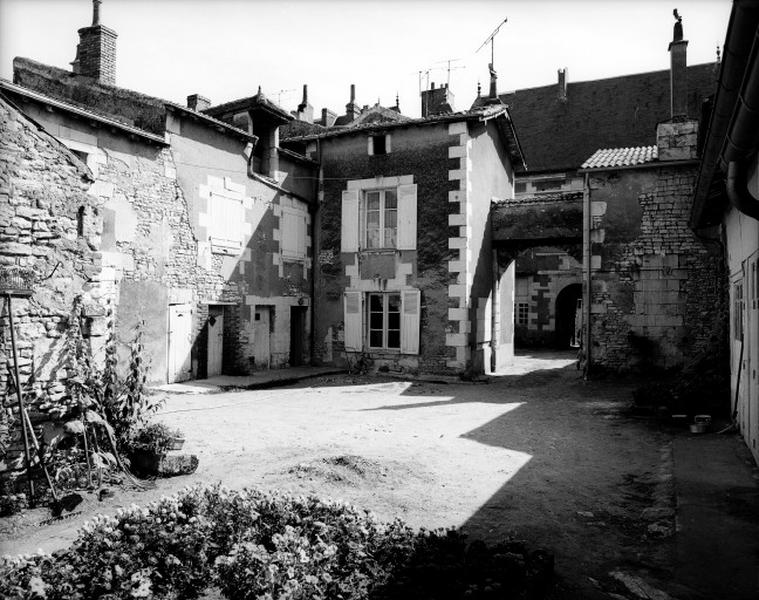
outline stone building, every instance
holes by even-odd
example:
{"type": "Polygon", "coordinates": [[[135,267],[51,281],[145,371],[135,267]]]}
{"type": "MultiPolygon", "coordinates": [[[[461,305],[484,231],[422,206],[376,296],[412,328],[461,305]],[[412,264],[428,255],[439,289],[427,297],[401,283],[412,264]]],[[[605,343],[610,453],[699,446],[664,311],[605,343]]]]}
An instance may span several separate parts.
{"type": "Polygon", "coordinates": [[[759,386],[757,382],[757,367],[759,359],[759,161],[757,133],[759,125],[755,108],[759,103],[759,59],[756,52],[756,37],[759,32],[759,8],[755,3],[735,2],[731,13],[724,45],[725,51],[716,94],[700,124],[703,139],[702,160],[697,172],[689,223],[701,235],[715,235],[725,240],[726,277],[720,282],[728,287],[729,305],[729,341],[731,384],[732,416],[755,459],[759,464],[759,386]]]}
{"type": "MultiPolygon", "coordinates": [[[[588,81],[570,82],[568,69],[559,69],[557,84],[512,91],[498,96],[509,108],[530,168],[516,170],[515,199],[537,207],[543,202],[550,206],[563,199],[568,205],[580,205],[584,184],[583,175],[579,171],[584,161],[600,148],[637,147],[654,144],[657,124],[669,118],[671,69],[588,81]]],[[[527,248],[517,260],[515,332],[517,345],[567,347],[574,336],[568,334],[580,321],[582,247],[578,243],[527,248]]],[[[691,118],[701,115],[702,102],[714,89],[716,65],[711,63],[686,67],[683,53],[684,98],[691,118]]],[[[473,106],[484,104],[487,98],[479,97],[473,106]]]]}
{"type": "Polygon", "coordinates": [[[513,354],[512,329],[513,270],[498,271],[490,238],[489,215],[491,200],[513,196],[513,165],[523,160],[506,107],[499,103],[467,112],[440,114],[418,119],[371,122],[286,139],[284,146],[303,150],[320,165],[318,209],[315,218],[315,362],[352,362],[364,357],[381,369],[430,372],[484,372],[506,363],[513,354]]]}
{"type": "MultiPolygon", "coordinates": [[[[11,275],[18,274],[20,269],[34,277],[28,284],[34,291],[34,296],[13,298],[12,303],[20,376],[24,390],[37,399],[39,410],[48,411],[63,397],[65,390],[62,377],[65,373],[64,334],[75,295],[81,296],[86,315],[100,315],[97,292],[103,255],[98,251],[100,232],[90,216],[103,207],[102,199],[90,192],[94,175],[76,155],[0,93],[0,283],[5,293],[11,275]]],[[[0,385],[7,403],[0,413],[0,435],[15,396],[6,392],[13,386],[10,381],[11,347],[8,298],[3,294],[3,306],[0,315],[0,385]]],[[[0,439],[0,446],[10,445],[0,456],[0,473],[23,467],[23,452],[20,431],[16,425],[9,433],[9,439],[0,439]]],[[[17,412],[11,422],[18,424],[17,412]]]]}
{"type": "Polygon", "coordinates": [[[670,118],[657,126],[654,144],[599,149],[583,163],[580,173],[585,176],[585,281],[590,283],[585,299],[586,354],[591,369],[620,371],[680,368],[701,356],[717,352],[722,328],[722,247],[719,239],[698,236],[688,226],[691,200],[698,171],[698,122],[694,118],[686,86],[685,52],[687,44],[678,20],[669,49],[672,63],[671,74],[670,118]]]}
{"type": "MultiPolygon", "coordinates": [[[[81,30],[75,73],[22,58],[14,59],[14,83],[0,81],[0,89],[52,135],[76,153],[89,166],[95,180],[91,192],[103,205],[88,216],[99,233],[95,247],[100,254],[99,304],[104,313],[110,305],[121,342],[131,338],[137,321],[144,321],[151,382],[158,383],[309,362],[310,358],[310,292],[311,288],[310,213],[314,193],[312,161],[278,147],[278,126],[293,118],[259,93],[230,118],[222,107],[214,113],[201,96],[191,95],[184,106],[115,86],[115,37],[99,23],[97,4],[92,26],[81,30]]],[[[102,327],[94,327],[93,336],[102,333],[102,327]]]]}

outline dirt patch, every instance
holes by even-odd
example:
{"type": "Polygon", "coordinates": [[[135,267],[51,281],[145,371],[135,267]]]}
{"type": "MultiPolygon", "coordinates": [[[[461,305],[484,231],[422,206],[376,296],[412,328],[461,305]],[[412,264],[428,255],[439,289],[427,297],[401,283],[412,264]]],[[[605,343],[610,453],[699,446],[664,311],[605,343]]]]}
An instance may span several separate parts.
{"type": "Polygon", "coordinates": [[[356,486],[374,483],[381,481],[397,480],[403,477],[404,471],[408,474],[408,469],[399,464],[383,464],[376,460],[372,460],[356,455],[342,455],[338,456],[322,458],[305,463],[300,463],[287,469],[287,473],[301,479],[356,486]]]}

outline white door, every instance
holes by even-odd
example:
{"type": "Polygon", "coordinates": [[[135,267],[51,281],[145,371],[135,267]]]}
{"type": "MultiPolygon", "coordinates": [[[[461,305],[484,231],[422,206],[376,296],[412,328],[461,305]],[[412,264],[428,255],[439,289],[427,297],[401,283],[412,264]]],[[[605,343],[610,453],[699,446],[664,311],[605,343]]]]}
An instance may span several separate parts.
{"type": "Polygon", "coordinates": [[[208,347],[207,370],[207,377],[217,376],[222,374],[223,336],[223,312],[220,310],[210,311],[208,322],[208,347]]]}
{"type": "Polygon", "coordinates": [[[168,359],[168,373],[167,378],[169,383],[184,381],[190,379],[191,375],[192,316],[192,310],[189,304],[169,305],[168,359]]]}
{"type": "Polygon", "coordinates": [[[254,334],[254,347],[255,369],[267,369],[270,367],[271,349],[271,307],[259,305],[255,307],[253,332],[254,334]]]}

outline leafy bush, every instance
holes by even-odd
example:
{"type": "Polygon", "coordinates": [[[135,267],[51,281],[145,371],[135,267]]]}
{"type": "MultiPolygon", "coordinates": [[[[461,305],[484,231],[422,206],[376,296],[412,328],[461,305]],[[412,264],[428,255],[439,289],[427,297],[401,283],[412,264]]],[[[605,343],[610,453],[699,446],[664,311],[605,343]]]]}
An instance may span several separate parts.
{"type": "Polygon", "coordinates": [[[195,598],[213,583],[230,599],[341,599],[350,600],[421,598],[449,598],[539,597],[529,593],[538,573],[543,576],[532,557],[519,542],[490,548],[481,543],[467,544],[462,534],[452,531],[414,531],[400,521],[382,523],[367,512],[337,502],[250,490],[230,491],[220,487],[193,487],[142,508],[135,506],[120,510],[115,517],[99,517],[84,527],[71,547],[53,555],[38,555],[0,559],[0,597],[16,600],[31,598],[61,599],[195,598]]]}
{"type": "Polygon", "coordinates": [[[176,428],[171,428],[162,423],[153,423],[137,430],[125,441],[125,446],[133,451],[136,450],[149,452],[155,454],[164,454],[171,448],[174,442],[175,438],[182,437],[182,431],[176,428]]]}

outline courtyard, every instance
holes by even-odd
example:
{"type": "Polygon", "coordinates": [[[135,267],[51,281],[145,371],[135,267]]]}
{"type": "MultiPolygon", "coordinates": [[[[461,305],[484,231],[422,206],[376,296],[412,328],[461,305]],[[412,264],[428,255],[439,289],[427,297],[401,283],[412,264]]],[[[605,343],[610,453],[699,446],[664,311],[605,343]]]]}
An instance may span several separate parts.
{"type": "Polygon", "coordinates": [[[156,488],[144,491],[119,489],[114,497],[100,502],[89,493],[76,515],[53,523],[41,523],[49,514],[41,508],[3,522],[1,553],[23,553],[64,547],[73,539],[80,524],[99,512],[114,513],[119,507],[143,503],[195,483],[220,483],[233,489],[248,486],[328,496],[371,510],[384,519],[401,517],[416,528],[460,527],[473,538],[495,543],[511,536],[553,553],[562,586],[589,597],[613,590],[622,591],[648,580],[658,590],[672,577],[675,561],[675,499],[673,479],[673,433],[650,418],[635,417],[630,412],[632,383],[613,381],[584,382],[570,353],[521,355],[506,373],[482,383],[457,382],[451,378],[414,381],[388,377],[329,375],[274,389],[197,394],[170,394],[157,419],[186,432],[185,450],[200,457],[199,469],[192,475],[156,481],[156,488]]]}

